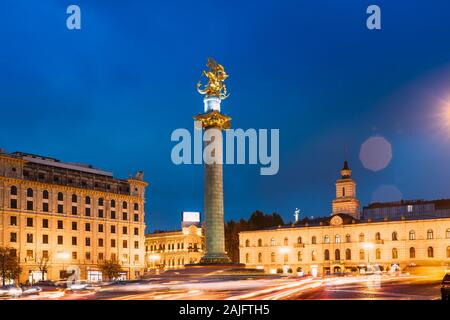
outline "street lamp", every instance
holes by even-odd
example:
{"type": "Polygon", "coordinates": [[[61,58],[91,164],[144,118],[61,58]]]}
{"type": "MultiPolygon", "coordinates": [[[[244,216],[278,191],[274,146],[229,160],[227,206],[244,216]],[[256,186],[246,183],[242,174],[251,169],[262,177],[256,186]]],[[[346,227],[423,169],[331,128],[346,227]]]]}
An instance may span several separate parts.
{"type": "Polygon", "coordinates": [[[370,250],[374,248],[374,244],[369,242],[366,242],[362,244],[362,246],[366,251],[367,249],[367,271],[368,271],[370,264],[370,250]]]}

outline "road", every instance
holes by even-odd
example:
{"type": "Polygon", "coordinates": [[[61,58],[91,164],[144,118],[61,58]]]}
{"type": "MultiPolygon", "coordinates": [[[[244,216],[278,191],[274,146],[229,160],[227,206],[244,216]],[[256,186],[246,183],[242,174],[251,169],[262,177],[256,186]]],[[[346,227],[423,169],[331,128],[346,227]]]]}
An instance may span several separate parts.
{"type": "Polygon", "coordinates": [[[316,300],[325,299],[351,299],[424,300],[440,299],[440,288],[439,281],[423,277],[405,275],[399,276],[382,275],[384,276],[366,276],[323,278],[299,278],[293,277],[237,279],[233,278],[222,278],[170,279],[156,279],[143,284],[118,285],[100,288],[96,291],[66,293],[62,295],[25,297],[22,299],[38,299],[91,300],[95,299],[104,300],[299,300],[312,299],[316,300]]]}

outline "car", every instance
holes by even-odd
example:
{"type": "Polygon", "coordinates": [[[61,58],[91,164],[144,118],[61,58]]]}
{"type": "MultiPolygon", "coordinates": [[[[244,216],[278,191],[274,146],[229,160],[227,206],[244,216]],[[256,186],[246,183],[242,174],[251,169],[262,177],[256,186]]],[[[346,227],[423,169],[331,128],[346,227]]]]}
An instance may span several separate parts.
{"type": "Polygon", "coordinates": [[[22,295],[35,295],[40,294],[38,293],[42,291],[43,290],[39,287],[34,285],[25,285],[21,286],[22,291],[22,295]]]}
{"type": "Polygon", "coordinates": [[[40,281],[35,283],[34,286],[39,288],[43,291],[61,291],[65,288],[63,288],[56,283],[52,281],[46,280],[48,281],[40,281]]]}
{"type": "Polygon", "coordinates": [[[450,292],[450,273],[447,273],[444,277],[441,284],[441,290],[442,300],[449,300],[450,292]]]}
{"type": "Polygon", "coordinates": [[[6,285],[0,287],[0,297],[11,297],[16,298],[21,296],[22,294],[22,290],[19,286],[15,285],[6,285]]]}

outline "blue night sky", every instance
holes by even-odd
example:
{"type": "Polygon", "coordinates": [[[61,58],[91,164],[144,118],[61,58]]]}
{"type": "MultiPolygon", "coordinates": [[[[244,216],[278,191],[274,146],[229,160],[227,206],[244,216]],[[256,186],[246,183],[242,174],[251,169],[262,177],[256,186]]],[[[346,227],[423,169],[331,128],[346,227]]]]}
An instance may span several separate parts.
{"type": "Polygon", "coordinates": [[[231,78],[226,82],[232,95],[222,103],[222,110],[233,118],[233,128],[280,128],[280,172],[274,176],[259,176],[259,166],[225,166],[225,219],[247,218],[256,208],[269,213],[277,211],[288,221],[297,206],[304,217],[330,215],[335,183],[344,159],[344,148],[348,148],[348,160],[358,187],[358,196],[363,206],[374,200],[427,199],[450,197],[450,128],[441,113],[446,100],[450,102],[450,1],[396,1],[331,0],[303,1],[109,1],[64,0],[44,1],[3,0],[0,5],[0,148],[50,156],[66,161],[83,162],[111,171],[121,179],[142,168],[149,183],[146,199],[146,221],[149,229],[178,229],[182,210],[203,210],[203,166],[177,166],[171,163],[171,132],[177,128],[193,128],[192,116],[203,111],[203,101],[194,88],[209,55],[224,65],[231,78]],[[361,145],[372,136],[384,137],[392,146],[392,158],[386,169],[375,171],[366,169],[359,157],[361,145]],[[366,28],[366,9],[369,4],[379,4],[382,11],[382,30],[371,31],[366,28]],[[66,9],[69,4],[79,4],[82,14],[82,30],[70,31],[66,28],[66,9]]]}

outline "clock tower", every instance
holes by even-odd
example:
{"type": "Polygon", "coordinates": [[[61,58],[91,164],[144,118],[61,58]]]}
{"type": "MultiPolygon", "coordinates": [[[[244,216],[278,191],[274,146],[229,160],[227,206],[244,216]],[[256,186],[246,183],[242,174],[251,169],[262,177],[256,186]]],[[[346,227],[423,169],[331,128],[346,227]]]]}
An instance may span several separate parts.
{"type": "Polygon", "coordinates": [[[359,201],[356,197],[356,185],[355,181],[351,178],[351,171],[346,160],[343,167],[341,171],[341,178],[336,181],[336,197],[332,203],[332,215],[342,213],[347,214],[359,220],[360,214],[359,210],[360,206],[359,201]]]}

